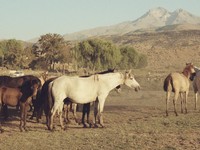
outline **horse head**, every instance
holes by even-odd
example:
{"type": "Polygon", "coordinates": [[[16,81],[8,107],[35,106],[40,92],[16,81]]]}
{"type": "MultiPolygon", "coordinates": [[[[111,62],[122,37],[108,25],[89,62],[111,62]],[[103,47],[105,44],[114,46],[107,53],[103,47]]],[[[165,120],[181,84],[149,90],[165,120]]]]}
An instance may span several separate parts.
{"type": "Polygon", "coordinates": [[[194,65],[192,64],[194,63],[186,63],[186,66],[183,71],[183,74],[192,81],[193,81],[194,78],[196,74],[194,65]]]}
{"type": "Polygon", "coordinates": [[[37,93],[40,88],[40,86],[41,86],[39,81],[35,79],[31,81],[31,85],[32,95],[33,99],[36,99],[37,93]]]}
{"type": "Polygon", "coordinates": [[[134,88],[136,92],[137,91],[140,90],[140,86],[138,82],[135,80],[134,76],[131,72],[131,70],[125,72],[124,84],[130,87],[130,88],[134,88]]]}
{"type": "Polygon", "coordinates": [[[38,80],[36,79],[32,79],[34,80],[29,80],[25,82],[24,83],[21,87],[20,89],[21,89],[22,94],[21,101],[24,102],[28,99],[26,98],[33,97],[31,98],[36,99],[37,93],[40,88],[41,84],[39,78],[38,80]]]}

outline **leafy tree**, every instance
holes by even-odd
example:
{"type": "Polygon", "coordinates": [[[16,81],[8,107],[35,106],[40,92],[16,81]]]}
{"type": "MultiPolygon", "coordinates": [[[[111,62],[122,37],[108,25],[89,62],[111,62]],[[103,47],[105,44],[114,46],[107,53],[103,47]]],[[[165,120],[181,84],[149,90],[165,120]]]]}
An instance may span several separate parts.
{"type": "Polygon", "coordinates": [[[125,46],[127,47],[121,47],[120,49],[122,56],[122,57],[121,61],[119,65],[121,66],[119,67],[123,69],[138,68],[145,67],[147,64],[147,59],[146,55],[140,54],[133,48],[131,47],[125,46]]]}
{"type": "Polygon", "coordinates": [[[116,67],[116,65],[120,62],[121,56],[120,51],[116,46],[111,43],[110,42],[98,39],[92,39],[90,40],[82,41],[75,46],[73,53],[75,55],[73,55],[79,67],[83,67],[88,68],[94,70],[111,68],[116,67]]]}
{"type": "Polygon", "coordinates": [[[12,40],[8,40],[1,42],[0,47],[1,51],[1,55],[4,59],[2,60],[5,60],[1,63],[7,67],[15,69],[19,69],[24,67],[24,59],[25,61],[23,46],[21,42],[14,39],[10,39],[12,40]]]}
{"type": "MultiPolygon", "coordinates": [[[[50,34],[42,35],[40,38],[37,43],[38,44],[33,45],[32,50],[35,55],[40,62],[42,62],[46,65],[44,66],[51,66],[51,64],[53,64],[57,62],[65,62],[66,60],[66,56],[68,52],[67,49],[67,44],[64,40],[64,39],[61,35],[57,34],[52,34],[48,33],[50,34]]],[[[50,68],[53,69],[55,68],[50,68]]],[[[34,64],[33,62],[32,64],[34,64]]]]}

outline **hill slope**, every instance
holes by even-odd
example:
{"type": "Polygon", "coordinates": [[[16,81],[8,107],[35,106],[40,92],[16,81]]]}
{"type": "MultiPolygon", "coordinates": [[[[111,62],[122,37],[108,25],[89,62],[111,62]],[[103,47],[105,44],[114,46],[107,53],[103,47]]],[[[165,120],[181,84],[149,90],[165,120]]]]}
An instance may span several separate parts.
{"type": "Polygon", "coordinates": [[[132,46],[137,50],[142,53],[146,54],[148,58],[148,67],[146,68],[153,69],[167,69],[171,68],[175,69],[184,67],[185,63],[188,62],[193,62],[195,65],[200,66],[200,30],[185,30],[175,31],[171,30],[173,31],[161,32],[155,32],[139,34],[130,33],[120,36],[107,36],[101,37],[112,41],[117,44],[122,45],[127,45],[132,46]]]}

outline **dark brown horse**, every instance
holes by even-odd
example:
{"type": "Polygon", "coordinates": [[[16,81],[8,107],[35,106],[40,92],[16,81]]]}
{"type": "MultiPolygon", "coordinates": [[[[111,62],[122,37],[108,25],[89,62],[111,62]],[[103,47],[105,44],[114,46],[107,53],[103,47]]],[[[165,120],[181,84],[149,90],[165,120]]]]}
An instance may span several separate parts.
{"type": "MultiPolygon", "coordinates": [[[[0,76],[0,87],[3,86],[13,88],[21,88],[22,84],[26,82],[26,81],[30,81],[34,80],[38,82],[38,85],[39,83],[41,88],[41,82],[38,77],[31,75],[26,75],[24,76],[16,77],[4,76],[0,76]]],[[[4,105],[3,108],[2,108],[5,113],[7,109],[7,105],[4,105]]],[[[9,116],[5,116],[5,120],[7,117],[9,116]]],[[[18,103],[17,108],[19,105],[18,103]]]]}
{"type": "Polygon", "coordinates": [[[22,132],[24,127],[24,130],[28,130],[26,128],[26,123],[27,111],[28,107],[32,100],[32,98],[35,98],[38,90],[40,87],[40,82],[37,81],[39,80],[34,79],[33,80],[29,80],[24,82],[21,86],[20,88],[12,88],[4,86],[0,87],[0,103],[3,107],[4,105],[9,106],[17,106],[19,103],[20,107],[20,129],[22,132]]]}
{"type": "Polygon", "coordinates": [[[163,87],[166,92],[166,116],[168,116],[168,104],[171,92],[174,92],[174,97],[173,101],[174,107],[174,111],[177,117],[177,114],[178,116],[176,109],[176,103],[179,95],[180,93],[181,101],[181,110],[182,114],[183,112],[182,102],[185,106],[185,113],[187,113],[187,99],[189,91],[189,86],[190,84],[189,79],[193,80],[191,78],[191,77],[195,72],[193,64],[189,63],[188,65],[187,63],[182,73],[177,73],[177,72],[169,74],[164,81],[164,85],[163,87]],[[183,96],[184,94],[184,98],[183,96]]]}

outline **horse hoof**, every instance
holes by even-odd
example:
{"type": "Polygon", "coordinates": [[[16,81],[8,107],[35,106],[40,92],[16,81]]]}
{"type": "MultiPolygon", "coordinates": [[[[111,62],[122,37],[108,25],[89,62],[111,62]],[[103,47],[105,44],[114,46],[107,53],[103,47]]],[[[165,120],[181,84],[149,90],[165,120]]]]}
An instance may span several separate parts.
{"type": "Polygon", "coordinates": [[[30,131],[26,128],[24,128],[24,131],[26,132],[30,131]]]}

